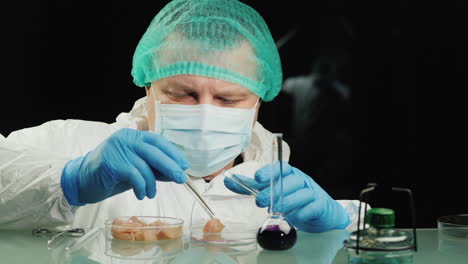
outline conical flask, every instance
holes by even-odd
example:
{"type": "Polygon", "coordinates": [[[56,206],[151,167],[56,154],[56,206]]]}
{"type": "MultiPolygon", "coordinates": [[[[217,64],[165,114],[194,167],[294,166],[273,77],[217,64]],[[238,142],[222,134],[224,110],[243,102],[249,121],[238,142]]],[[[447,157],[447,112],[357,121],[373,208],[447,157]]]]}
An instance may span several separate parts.
{"type": "Polygon", "coordinates": [[[297,238],[297,234],[295,228],[289,224],[282,211],[283,193],[283,174],[282,151],[282,133],[274,133],[272,141],[271,148],[272,157],[269,169],[270,177],[270,200],[269,215],[259,229],[257,235],[257,242],[263,249],[270,250],[285,250],[291,248],[295,245],[297,238]]]}

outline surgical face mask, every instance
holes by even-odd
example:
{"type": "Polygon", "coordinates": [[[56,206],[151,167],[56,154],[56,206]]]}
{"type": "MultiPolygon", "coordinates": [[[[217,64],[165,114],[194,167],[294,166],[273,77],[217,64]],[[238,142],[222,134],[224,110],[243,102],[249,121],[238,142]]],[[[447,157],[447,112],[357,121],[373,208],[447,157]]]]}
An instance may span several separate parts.
{"type": "Polygon", "coordinates": [[[178,147],[182,151],[189,162],[189,168],[186,172],[190,175],[198,177],[202,177],[207,176],[223,168],[238,156],[250,143],[253,123],[256,111],[257,102],[252,109],[246,109],[219,107],[208,104],[191,105],[169,104],[162,104],[156,100],[156,113],[155,132],[163,136],[178,147]]]}

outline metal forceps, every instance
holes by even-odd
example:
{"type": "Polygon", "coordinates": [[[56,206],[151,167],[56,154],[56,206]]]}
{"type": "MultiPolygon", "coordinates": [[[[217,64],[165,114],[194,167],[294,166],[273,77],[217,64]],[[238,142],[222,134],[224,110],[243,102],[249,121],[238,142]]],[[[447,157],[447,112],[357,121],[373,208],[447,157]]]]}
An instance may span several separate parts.
{"type": "Polygon", "coordinates": [[[190,192],[193,196],[206,212],[210,217],[211,219],[215,217],[215,215],[211,208],[208,205],[203,198],[198,192],[192,182],[189,177],[187,177],[187,180],[184,184],[184,185],[190,192]]]}
{"type": "Polygon", "coordinates": [[[75,228],[67,230],[61,231],[56,231],[50,230],[46,228],[38,228],[33,230],[32,231],[32,236],[37,237],[50,237],[48,240],[48,248],[52,247],[61,240],[66,237],[80,237],[84,235],[86,231],[82,228],[75,228]]]}

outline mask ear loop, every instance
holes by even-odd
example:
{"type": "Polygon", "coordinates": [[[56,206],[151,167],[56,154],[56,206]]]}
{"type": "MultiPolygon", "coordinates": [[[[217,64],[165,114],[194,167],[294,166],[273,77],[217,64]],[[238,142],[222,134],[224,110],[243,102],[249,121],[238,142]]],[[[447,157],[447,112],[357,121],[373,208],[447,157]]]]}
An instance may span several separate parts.
{"type": "Polygon", "coordinates": [[[256,109],[257,106],[259,102],[260,98],[261,97],[258,97],[256,102],[253,108],[251,109],[256,109]]]}
{"type": "Polygon", "coordinates": [[[155,133],[157,129],[158,112],[157,109],[159,107],[160,101],[156,99],[155,94],[153,87],[152,85],[149,89],[151,90],[150,96],[151,96],[150,100],[153,102],[154,106],[154,127],[152,132],[155,133]]]}
{"type": "MultiPolygon", "coordinates": [[[[260,97],[258,97],[256,102],[254,106],[251,110],[252,111],[252,115],[255,115],[257,111],[257,109],[256,109],[258,104],[260,100],[260,97]]],[[[255,125],[255,121],[252,125],[252,130],[255,125]]]]}
{"type": "Polygon", "coordinates": [[[155,98],[155,93],[153,87],[153,86],[150,87],[151,91],[151,100],[156,103],[161,103],[161,101],[157,100],[156,96],[155,98]]]}

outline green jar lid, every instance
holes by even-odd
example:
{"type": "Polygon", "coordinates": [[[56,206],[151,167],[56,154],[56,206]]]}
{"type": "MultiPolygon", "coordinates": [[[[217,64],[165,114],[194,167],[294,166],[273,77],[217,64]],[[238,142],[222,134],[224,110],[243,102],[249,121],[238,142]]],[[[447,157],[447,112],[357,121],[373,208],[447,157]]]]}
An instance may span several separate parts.
{"type": "Polygon", "coordinates": [[[370,225],[371,226],[379,228],[385,228],[394,227],[395,223],[395,215],[394,210],[386,208],[372,208],[367,211],[366,216],[366,223],[370,225]]]}

